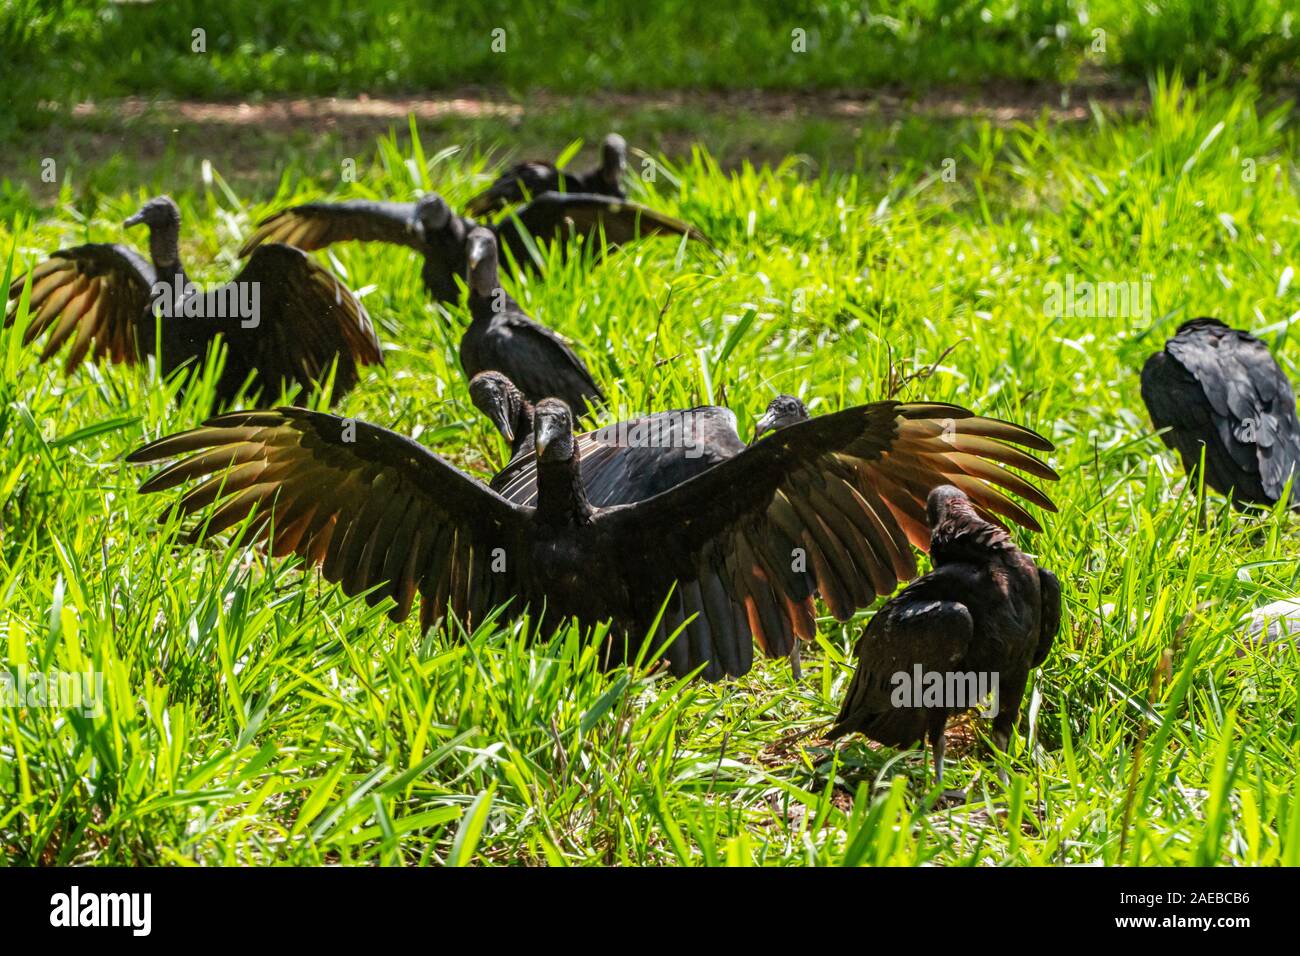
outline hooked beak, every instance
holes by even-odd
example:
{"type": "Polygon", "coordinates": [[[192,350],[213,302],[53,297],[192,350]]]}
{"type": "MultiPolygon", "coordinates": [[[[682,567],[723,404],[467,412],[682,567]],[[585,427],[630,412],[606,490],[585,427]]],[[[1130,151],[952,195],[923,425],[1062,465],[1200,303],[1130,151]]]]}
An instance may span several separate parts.
{"type": "Polygon", "coordinates": [[[145,215],[142,209],[135,214],[125,220],[123,224],[124,228],[132,227],[141,224],[145,222],[145,215]]]}
{"type": "Polygon", "coordinates": [[[551,418],[546,417],[539,420],[535,431],[535,446],[537,457],[541,458],[552,441],[559,436],[561,429],[551,418]]]}
{"type": "Polygon", "coordinates": [[[413,234],[423,241],[425,238],[425,232],[423,224],[417,216],[413,216],[406,221],[406,228],[408,232],[413,234]]]}
{"type": "Polygon", "coordinates": [[[767,412],[756,422],[753,440],[755,442],[764,434],[775,429],[776,425],[775,415],[771,412],[767,412]]]}
{"type": "Polygon", "coordinates": [[[488,252],[487,243],[482,241],[475,241],[471,243],[467,252],[467,259],[470,269],[476,269],[485,258],[488,252]]]}
{"type": "Polygon", "coordinates": [[[515,437],[513,429],[513,425],[504,407],[498,405],[498,411],[500,414],[500,430],[507,443],[513,445],[515,437]]]}

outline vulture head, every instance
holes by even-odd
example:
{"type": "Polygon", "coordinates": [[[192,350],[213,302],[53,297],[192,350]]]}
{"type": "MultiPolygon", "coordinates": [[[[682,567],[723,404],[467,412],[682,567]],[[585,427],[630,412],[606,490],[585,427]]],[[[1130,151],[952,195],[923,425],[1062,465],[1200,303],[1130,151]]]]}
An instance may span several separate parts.
{"type": "Polygon", "coordinates": [[[466,254],[468,266],[468,277],[471,290],[479,296],[491,296],[499,284],[498,277],[498,251],[496,237],[489,229],[477,227],[466,236],[466,254]]]}
{"type": "Polygon", "coordinates": [[[163,228],[170,227],[179,231],[180,219],[180,211],[175,202],[169,197],[164,195],[151,199],[142,206],[138,212],[124,221],[124,227],[131,227],[142,224],[147,225],[151,228],[163,228]]]}
{"type": "Polygon", "coordinates": [[[539,462],[568,462],[574,458],[576,446],[573,433],[573,419],[569,408],[561,399],[547,398],[536,404],[534,415],[534,443],[539,462]]]}
{"type": "Polygon", "coordinates": [[[765,413],[757,422],[754,437],[754,441],[764,434],[806,420],[810,417],[807,408],[798,398],[788,395],[779,395],[769,403],[765,413]]]}
{"type": "Polygon", "coordinates": [[[484,371],[474,376],[469,383],[470,397],[476,408],[489,419],[507,441],[512,444],[515,440],[514,425],[526,402],[524,396],[508,377],[498,371],[484,371]]]}
{"type": "Polygon", "coordinates": [[[602,176],[611,185],[617,184],[627,167],[627,144],[623,137],[616,133],[612,133],[605,137],[602,147],[602,176]]]}
{"type": "Polygon", "coordinates": [[[422,232],[427,236],[433,235],[446,229],[451,219],[451,211],[446,201],[439,194],[431,193],[420,198],[415,204],[414,221],[422,232]]]}

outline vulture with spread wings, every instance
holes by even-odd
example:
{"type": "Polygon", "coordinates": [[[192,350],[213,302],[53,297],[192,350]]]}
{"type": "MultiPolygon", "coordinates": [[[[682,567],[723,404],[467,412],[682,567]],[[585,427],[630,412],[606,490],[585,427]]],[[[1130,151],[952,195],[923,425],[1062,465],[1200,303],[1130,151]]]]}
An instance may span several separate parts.
{"type": "MultiPolygon", "coordinates": [[[[1206,485],[1231,498],[1235,505],[1273,505],[1283,496],[1289,478],[1300,482],[1300,430],[1293,387],[1265,344],[1255,337],[1210,318],[1199,318],[1183,323],[1161,351],[1149,357],[1141,373],[1141,393],[1156,429],[1168,429],[1160,437],[1169,448],[1177,451],[1189,475],[1196,475],[1204,452],[1206,485]]],[[[1292,501],[1300,503],[1293,486],[1292,501]]]]}
{"type": "Polygon", "coordinates": [[[585,173],[574,173],[561,170],[550,162],[530,161],[516,164],[499,177],[485,190],[467,203],[466,210],[470,216],[479,216],[494,212],[547,192],[585,193],[622,199],[627,196],[622,181],[627,165],[627,146],[624,138],[611,132],[603,141],[599,166],[585,173]]]}
{"type": "Polygon", "coordinates": [[[353,596],[367,590],[371,603],[392,598],[391,618],[403,620],[420,594],[422,629],[451,614],[471,626],[500,605],[529,610],[549,629],[572,617],[585,627],[612,622],[604,660],[617,664],[642,649],[659,650],[675,634],[665,654],[678,675],[700,668],[707,679],[746,673],[756,644],[769,655],[790,655],[795,641],[815,633],[815,595],[841,620],[917,573],[912,547],[927,547],[925,500],[931,488],[948,482],[966,490],[979,508],[1036,529],[1036,520],[1002,488],[1048,510],[1051,500],[1012,469],[1051,480],[1056,473],[1016,445],[1048,451],[1054,446],[1032,431],[951,405],[877,402],[791,425],[664,493],[628,506],[593,507],[585,491],[571,410],[560,400],[546,399],[535,406],[533,426],[539,496],[536,507],[516,504],[468,477],[416,442],[373,425],[297,408],[232,413],[212,419],[200,428],[157,440],[128,456],[139,464],[187,455],[144,481],[142,492],[158,492],[203,478],[174,505],[184,515],[207,513],[193,536],[208,537],[249,521],[248,533],[277,555],[298,554],[353,596]]]}
{"type": "MultiPolygon", "coordinates": [[[[343,241],[381,242],[407,247],[423,255],[422,278],[429,295],[437,301],[453,303],[460,297],[456,279],[467,275],[466,236],[480,224],[471,218],[456,215],[439,195],[429,193],[414,204],[355,200],[335,203],[315,202],[287,208],[262,221],[240,250],[240,256],[249,255],[264,242],[282,242],[310,252],[343,241]]],[[[530,245],[555,241],[565,244],[575,237],[603,237],[609,251],[643,236],[674,235],[707,242],[701,233],[689,224],[625,200],[601,195],[551,192],[537,195],[532,201],[487,226],[510,253],[507,268],[534,267],[537,263],[530,245]]]]}
{"type": "Polygon", "coordinates": [[[929,492],[926,515],[932,530],[929,551],[934,569],[891,598],[871,618],[854,648],[858,662],[836,722],[827,735],[833,739],[855,731],[887,746],[907,747],[930,739],[938,785],[943,779],[944,730],[949,716],[977,706],[976,687],[992,688],[995,712],[992,716],[994,743],[1005,752],[1015,726],[1029,673],[1045,661],[1061,623],[1061,593],[1058,579],[1016,548],[1006,530],[979,517],[967,493],[943,484],[929,492]],[[940,689],[956,691],[956,696],[928,702],[925,682],[938,678],[940,689]]]}
{"type": "MultiPolygon", "coordinates": [[[[359,381],[359,366],[382,363],[379,342],[363,306],[341,282],[298,250],[278,243],[259,248],[233,280],[206,293],[190,283],[178,253],[180,211],[168,196],[152,199],[124,224],[149,226],[151,263],[121,244],[87,244],[60,250],[31,270],[30,323],[24,334],[24,345],[49,332],[39,358],[45,362],[71,341],[64,364],[69,374],[87,357],[133,365],[152,353],[158,355],[165,376],[181,368],[200,368],[210,345],[222,338],[228,352],[216,389],[216,400],[228,403],[251,376],[254,391],[296,384],[306,389],[325,381],[337,362],[331,399],[336,401],[359,381]]],[[[26,278],[18,277],[7,290],[12,304],[5,325],[13,323],[26,278]]]]}

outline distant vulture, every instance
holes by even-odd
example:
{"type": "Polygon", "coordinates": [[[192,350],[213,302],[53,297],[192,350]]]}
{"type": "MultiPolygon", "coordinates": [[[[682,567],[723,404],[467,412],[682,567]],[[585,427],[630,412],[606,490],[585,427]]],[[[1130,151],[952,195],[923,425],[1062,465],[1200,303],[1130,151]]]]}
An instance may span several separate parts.
{"type": "MultiPolygon", "coordinates": [[[[454,214],[442,197],[430,193],[414,204],[357,200],[336,203],[314,202],[287,208],[262,221],[240,250],[240,256],[248,255],[264,241],[284,242],[309,252],[342,241],[382,242],[409,247],[425,257],[421,275],[427,291],[436,301],[454,303],[460,297],[456,279],[466,275],[465,238],[479,224],[472,219],[454,214]]],[[[553,240],[565,244],[575,236],[592,237],[602,235],[609,251],[643,236],[662,235],[684,236],[707,243],[702,234],[687,223],[655,212],[647,207],[606,196],[586,194],[545,193],[487,227],[510,252],[507,268],[536,266],[527,236],[543,244],[553,240]]]]}
{"type": "Polygon", "coordinates": [[[622,180],[627,164],[627,144],[619,134],[609,134],[602,143],[601,165],[586,173],[563,172],[551,163],[536,161],[519,163],[500,176],[483,192],[473,198],[465,207],[470,216],[482,216],[547,192],[588,193],[621,199],[627,196],[622,180]]]}
{"type": "Polygon", "coordinates": [[[885,603],[868,623],[855,648],[858,664],[836,721],[828,735],[832,740],[855,731],[890,747],[908,747],[922,742],[929,735],[938,785],[942,785],[945,724],[950,716],[978,705],[973,689],[993,689],[996,711],[992,723],[994,743],[1005,752],[1016,723],[1029,673],[1045,661],[1061,623],[1061,594],[1058,579],[1016,548],[1006,530],[980,518],[967,495],[956,487],[940,485],[929,492],[926,515],[931,526],[930,553],[934,568],[885,603]],[[928,700],[940,706],[925,706],[934,680],[943,692],[928,700]]]}
{"type": "Polygon", "coordinates": [[[234,413],[211,419],[202,427],[155,441],[128,456],[131,462],[153,462],[190,454],[144,481],[142,493],[168,490],[192,479],[205,479],[174,506],[182,516],[213,510],[191,536],[196,540],[223,532],[251,517],[247,539],[268,541],[273,556],[297,553],[352,596],[368,590],[371,604],[392,597],[391,618],[403,621],[420,593],[422,630],[450,614],[472,626],[502,604],[516,614],[527,608],[547,631],[574,617],[583,628],[612,621],[603,659],[609,664],[628,660],[649,638],[652,651],[683,627],[665,653],[675,674],[702,670],[708,680],[747,673],[755,641],[770,655],[790,655],[796,637],[810,640],[815,630],[814,594],[842,621],[917,572],[911,545],[928,547],[925,497],[934,486],[951,482],[967,490],[979,506],[1037,530],[1037,522],[998,486],[1051,510],[1051,500],[1005,465],[1051,480],[1054,471],[1014,445],[1050,451],[1053,445],[1032,431],[951,405],[878,402],[793,424],[664,493],[632,505],[593,507],[583,483],[571,411],[562,401],[547,399],[535,405],[533,425],[540,493],[536,509],[511,502],[452,467],[420,444],[375,425],[299,408],[234,413]]]}
{"type": "MultiPolygon", "coordinates": [[[[230,402],[249,375],[255,375],[254,390],[295,383],[306,389],[323,381],[337,358],[332,400],[337,400],[358,382],[358,366],[383,363],[379,343],[363,306],[341,282],[298,250],[278,243],[260,247],[231,282],[206,292],[190,284],[178,252],[180,210],[168,196],[152,199],[123,225],[148,225],[152,264],[124,245],[87,244],[59,250],[31,271],[30,310],[33,318],[24,336],[25,345],[52,329],[39,358],[48,361],[70,340],[64,371],[70,373],[86,358],[133,364],[158,351],[165,376],[183,366],[200,367],[210,343],[220,335],[228,346],[225,366],[215,388],[218,402],[230,402]],[[155,331],[161,328],[161,349],[156,348],[155,331]]],[[[14,321],[25,278],[17,278],[7,292],[13,306],[6,317],[6,326],[14,321]]]]}
{"type": "MultiPolygon", "coordinates": [[[[1283,495],[1287,481],[1300,470],[1300,424],[1297,420],[1296,400],[1290,383],[1264,343],[1244,331],[1235,330],[1212,318],[1195,318],[1183,324],[1160,352],[1150,356],[1141,373],[1141,392],[1156,429],[1169,429],[1160,437],[1168,447],[1178,452],[1189,475],[1196,475],[1204,451],[1206,485],[1231,498],[1235,506],[1276,504],[1283,495]]],[[[1292,501],[1300,503],[1293,490],[1292,501]]]]}
{"type": "Polygon", "coordinates": [[[581,416],[589,405],[603,404],[604,397],[585,365],[557,334],[528,316],[519,305],[500,285],[498,269],[498,250],[495,235],[488,229],[477,227],[466,237],[466,258],[468,263],[470,324],[460,342],[460,360],[467,377],[472,378],[485,370],[502,372],[532,402],[547,397],[558,397],[581,416]]]}

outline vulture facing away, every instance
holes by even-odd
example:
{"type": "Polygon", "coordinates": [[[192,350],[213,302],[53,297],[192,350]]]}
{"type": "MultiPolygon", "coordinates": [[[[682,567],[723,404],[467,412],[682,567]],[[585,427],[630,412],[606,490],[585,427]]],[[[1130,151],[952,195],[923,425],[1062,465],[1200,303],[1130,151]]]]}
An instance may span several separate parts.
{"type": "Polygon", "coordinates": [[[196,541],[233,528],[252,515],[248,539],[266,541],[273,556],[298,554],[351,596],[366,591],[372,605],[392,597],[391,619],[404,620],[420,594],[422,630],[451,614],[471,626],[505,603],[516,615],[528,607],[547,631],[572,617],[584,628],[611,621],[605,662],[625,662],[649,639],[652,652],[682,629],[665,653],[675,674],[701,669],[708,680],[749,671],[756,642],[768,655],[790,655],[796,638],[811,639],[815,630],[815,594],[842,620],[917,573],[911,546],[928,547],[925,497],[934,486],[950,482],[967,490],[979,506],[1036,530],[1036,520],[1000,487],[1051,510],[1050,500],[1011,468],[1052,480],[1056,473],[1016,445],[1051,451],[1052,444],[1028,429],[944,404],[873,403],[793,424],[662,494],[627,506],[593,507],[585,490],[571,412],[563,402],[548,398],[535,406],[533,426],[539,493],[536,508],[509,501],[412,440],[371,424],[298,408],[240,412],[213,418],[200,428],[157,440],[127,456],[137,464],[186,456],[145,480],[141,492],[158,492],[203,478],[173,506],[182,515],[207,514],[191,536],[196,541]]]}
{"type": "MultiPolygon", "coordinates": [[[[216,388],[217,402],[229,402],[251,374],[257,390],[289,383],[308,389],[324,381],[337,358],[332,401],[336,401],[359,381],[358,366],[383,363],[379,343],[366,311],[352,293],[330,273],[296,249],[280,244],[263,245],[231,282],[206,292],[190,284],[178,251],[180,212],[170,197],[151,199],[124,224],[149,226],[151,263],[124,245],[93,243],[59,250],[31,270],[30,324],[24,336],[25,346],[49,331],[39,361],[49,360],[70,340],[64,371],[70,373],[86,358],[131,364],[157,353],[165,376],[184,366],[201,367],[209,345],[219,336],[226,342],[227,358],[216,388]],[[155,341],[157,327],[161,328],[161,349],[155,341]]],[[[20,275],[7,290],[13,304],[4,322],[13,323],[25,280],[20,275]]]]}
{"type": "MultiPolygon", "coordinates": [[[[454,303],[460,298],[456,277],[464,278],[467,269],[465,237],[481,224],[470,218],[456,215],[439,195],[428,194],[414,204],[357,200],[334,203],[313,202],[284,209],[262,221],[240,250],[240,256],[249,255],[264,242],[283,242],[309,252],[343,241],[384,242],[409,248],[423,255],[422,279],[429,295],[436,301],[454,303]]],[[[527,236],[542,244],[552,240],[565,244],[575,236],[592,237],[603,235],[609,251],[642,236],[663,235],[685,236],[708,243],[702,234],[689,224],[631,202],[600,195],[550,192],[538,195],[533,201],[486,226],[510,252],[515,267],[524,268],[536,265],[527,236]]]]}
{"type": "Polygon", "coordinates": [[[888,600],[867,624],[855,647],[858,665],[829,738],[857,732],[890,747],[911,747],[929,736],[938,785],[942,785],[945,724],[950,716],[980,704],[968,692],[982,674],[994,691],[993,739],[1004,752],[1015,726],[1030,671],[1045,661],[1061,623],[1061,594],[1058,579],[1016,548],[1005,530],[980,518],[967,495],[955,487],[942,485],[930,491],[926,509],[931,528],[930,553],[934,569],[888,600]],[[939,675],[945,688],[961,689],[927,707],[915,685],[917,675],[939,675]]]}
{"type": "Polygon", "coordinates": [[[530,318],[499,283],[497,240],[491,231],[480,227],[473,230],[466,239],[466,257],[468,264],[470,324],[460,342],[459,357],[466,376],[470,379],[484,371],[501,371],[531,402],[557,396],[579,415],[584,414],[587,406],[604,403],[604,396],[587,368],[565,341],[550,329],[530,318]]]}
{"type": "MultiPolygon", "coordinates": [[[[1166,446],[1177,451],[1189,476],[1197,473],[1204,450],[1206,485],[1231,498],[1235,506],[1277,504],[1289,479],[1300,471],[1300,424],[1297,420],[1296,401],[1291,384],[1263,342],[1248,333],[1231,328],[1212,318],[1195,318],[1181,325],[1165,347],[1147,360],[1141,374],[1141,393],[1156,429],[1169,429],[1161,436],[1166,446]]],[[[1300,502],[1293,489],[1292,501],[1300,502]]]]}
{"type": "Polygon", "coordinates": [[[516,164],[495,180],[489,187],[466,204],[466,212],[473,217],[495,212],[547,192],[583,193],[607,196],[619,199],[627,198],[622,179],[627,167],[627,144],[619,134],[609,134],[602,143],[601,165],[585,173],[573,173],[562,171],[549,162],[532,161],[516,164]]]}

